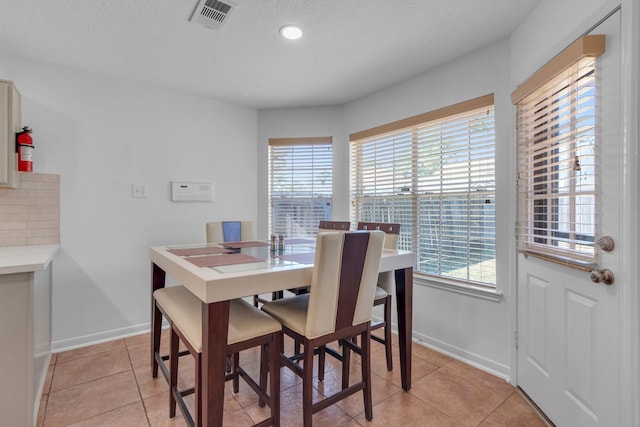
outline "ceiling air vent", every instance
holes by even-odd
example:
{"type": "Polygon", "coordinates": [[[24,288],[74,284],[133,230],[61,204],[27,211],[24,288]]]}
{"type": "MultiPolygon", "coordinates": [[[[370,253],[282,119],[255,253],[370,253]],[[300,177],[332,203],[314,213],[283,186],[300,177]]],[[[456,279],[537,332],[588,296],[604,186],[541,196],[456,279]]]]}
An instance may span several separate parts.
{"type": "Polygon", "coordinates": [[[215,0],[200,0],[197,5],[190,19],[191,22],[196,22],[206,27],[214,29],[220,29],[229,15],[235,8],[236,4],[227,0],[223,1],[215,0]]]}

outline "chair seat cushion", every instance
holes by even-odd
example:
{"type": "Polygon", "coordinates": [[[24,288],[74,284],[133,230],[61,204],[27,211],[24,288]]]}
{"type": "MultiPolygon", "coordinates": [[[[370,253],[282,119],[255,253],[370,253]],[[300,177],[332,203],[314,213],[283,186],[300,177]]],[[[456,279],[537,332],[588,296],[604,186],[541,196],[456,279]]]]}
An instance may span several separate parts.
{"type": "MultiPolygon", "coordinates": [[[[185,288],[180,286],[157,289],[154,293],[154,298],[162,310],[182,333],[196,351],[201,352],[202,348],[202,314],[201,301],[185,288]]],[[[280,323],[242,299],[230,300],[229,326],[227,344],[232,344],[279,331],[281,327],[280,323]]]]}
{"type": "Polygon", "coordinates": [[[388,292],[386,290],[379,286],[377,286],[376,289],[374,300],[382,299],[386,298],[388,296],[388,292]]]}
{"type": "Polygon", "coordinates": [[[305,331],[308,305],[309,301],[309,294],[300,295],[281,299],[266,303],[261,306],[262,310],[286,327],[300,334],[304,335],[305,331]]]}

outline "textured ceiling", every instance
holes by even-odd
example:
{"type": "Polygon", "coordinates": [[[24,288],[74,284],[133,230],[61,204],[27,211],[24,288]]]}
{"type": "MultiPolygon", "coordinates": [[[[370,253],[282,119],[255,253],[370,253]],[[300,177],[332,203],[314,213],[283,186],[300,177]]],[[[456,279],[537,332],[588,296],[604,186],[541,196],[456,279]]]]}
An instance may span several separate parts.
{"type": "Polygon", "coordinates": [[[63,65],[195,92],[233,103],[260,108],[314,106],[342,104],[404,80],[509,35],[539,0],[233,0],[238,4],[219,32],[188,21],[198,0],[0,0],[0,50],[63,65]],[[298,24],[304,31],[303,40],[291,41],[280,38],[277,29],[288,23],[298,24]]]}

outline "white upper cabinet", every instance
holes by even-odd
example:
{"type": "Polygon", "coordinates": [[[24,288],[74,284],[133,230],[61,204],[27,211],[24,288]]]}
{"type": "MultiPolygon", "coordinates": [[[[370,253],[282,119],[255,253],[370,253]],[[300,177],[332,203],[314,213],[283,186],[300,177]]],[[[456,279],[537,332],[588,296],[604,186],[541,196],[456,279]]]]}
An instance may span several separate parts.
{"type": "Polygon", "coordinates": [[[20,95],[12,82],[3,80],[0,80],[0,187],[8,187],[15,188],[18,182],[17,175],[16,144],[16,134],[21,128],[21,104],[20,95]]]}

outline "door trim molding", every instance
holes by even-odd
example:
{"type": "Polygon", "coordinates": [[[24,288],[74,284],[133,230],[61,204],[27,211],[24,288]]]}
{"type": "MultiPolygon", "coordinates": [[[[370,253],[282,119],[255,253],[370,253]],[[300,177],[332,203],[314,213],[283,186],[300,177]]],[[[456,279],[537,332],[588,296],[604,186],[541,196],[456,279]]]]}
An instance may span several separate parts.
{"type": "Polygon", "coordinates": [[[640,188],[637,166],[640,159],[638,155],[640,131],[639,112],[640,90],[636,77],[640,72],[640,46],[636,43],[640,36],[640,7],[635,0],[621,0],[622,11],[621,46],[622,61],[621,66],[622,71],[621,82],[622,136],[624,153],[623,196],[623,229],[626,237],[622,243],[622,263],[623,267],[621,284],[621,358],[620,362],[621,370],[621,425],[640,425],[640,372],[638,368],[640,319],[639,313],[640,295],[636,286],[639,272],[638,259],[640,259],[640,233],[637,213],[640,207],[638,192],[640,188]]]}

